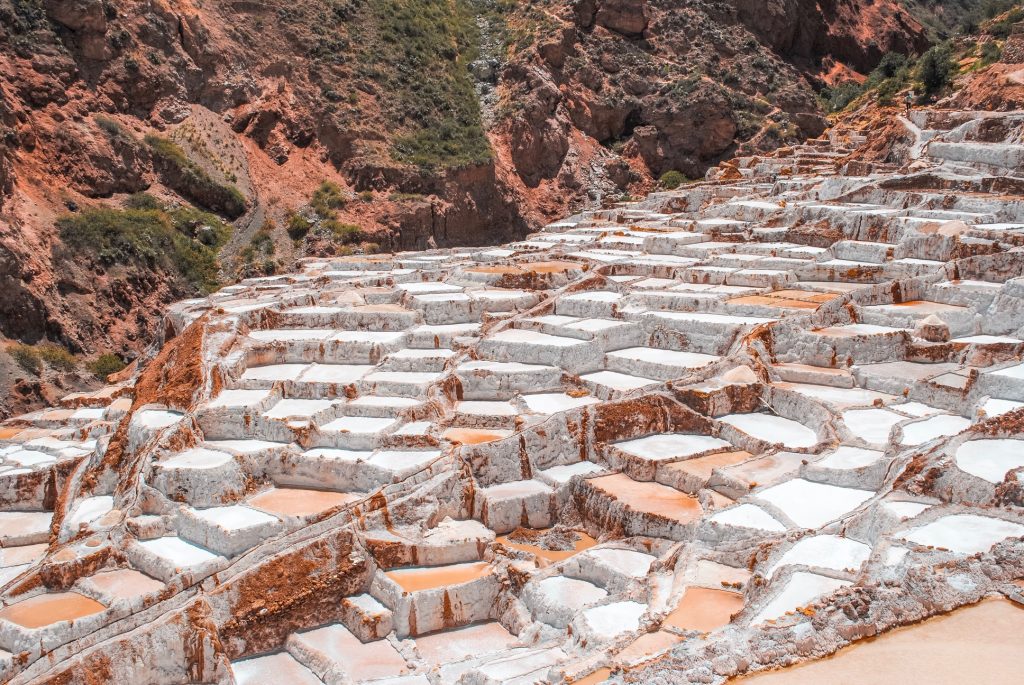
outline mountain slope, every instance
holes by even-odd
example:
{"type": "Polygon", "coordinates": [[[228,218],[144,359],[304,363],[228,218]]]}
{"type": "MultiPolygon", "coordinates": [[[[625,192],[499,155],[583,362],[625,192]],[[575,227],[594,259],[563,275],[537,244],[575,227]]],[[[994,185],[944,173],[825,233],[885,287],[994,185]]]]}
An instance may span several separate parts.
{"type": "Polygon", "coordinates": [[[575,2],[491,0],[181,0],[0,0],[0,289],[0,336],[32,343],[47,339],[88,355],[108,350],[130,358],[157,335],[161,305],[245,275],[272,274],[302,256],[508,241],[549,220],[608,198],[646,193],[668,170],[694,176],[736,152],[765,150],[820,132],[823,122],[813,88],[833,71],[868,70],[885,51],[915,52],[924,46],[923,29],[892,1],[710,0],[579,0],[575,2]],[[333,200],[319,211],[310,203],[319,188],[333,200]],[[110,235],[72,241],[76,230],[110,235]]]}

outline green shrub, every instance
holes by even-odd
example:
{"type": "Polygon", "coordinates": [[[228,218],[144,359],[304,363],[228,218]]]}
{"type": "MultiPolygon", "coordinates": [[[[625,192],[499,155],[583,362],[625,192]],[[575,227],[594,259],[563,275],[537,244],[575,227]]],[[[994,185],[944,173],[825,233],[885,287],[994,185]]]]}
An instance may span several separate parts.
{"type": "Polygon", "coordinates": [[[126,198],[123,204],[125,208],[130,209],[148,210],[163,209],[164,205],[159,199],[145,192],[137,192],[126,198]]]}
{"type": "Polygon", "coordinates": [[[903,88],[906,84],[902,79],[896,78],[889,78],[880,83],[877,87],[875,92],[877,97],[878,103],[884,106],[892,105],[896,96],[903,88]]]}
{"type": "Polygon", "coordinates": [[[7,352],[18,365],[25,371],[34,375],[40,375],[43,369],[41,357],[39,353],[33,346],[22,344],[16,344],[7,348],[7,352]]]}
{"type": "Polygon", "coordinates": [[[225,242],[231,230],[214,216],[191,208],[161,209],[126,209],[96,208],[59,218],[56,223],[63,243],[73,250],[94,255],[103,266],[130,265],[176,272],[187,282],[202,293],[210,292],[217,287],[219,266],[216,249],[225,242]],[[205,244],[195,238],[195,233],[204,225],[212,230],[212,244],[205,244]]]}
{"type": "Polygon", "coordinates": [[[105,353],[86,363],[87,369],[100,380],[105,381],[110,374],[116,373],[124,369],[126,365],[122,359],[116,355],[109,353],[105,353]]]}
{"type": "Polygon", "coordinates": [[[987,41],[980,46],[979,51],[980,66],[985,66],[1000,61],[1002,50],[999,44],[995,41],[987,41]]]}
{"type": "Polygon", "coordinates": [[[843,110],[863,93],[862,87],[854,81],[844,81],[831,88],[824,88],[820,94],[820,98],[828,112],[838,112],[843,110]]]}
{"type": "Polygon", "coordinates": [[[359,193],[359,199],[363,202],[369,203],[374,201],[374,195],[371,191],[367,190],[368,191],[363,191],[359,193]]]}
{"type": "Polygon", "coordinates": [[[290,238],[294,240],[299,240],[305,237],[313,224],[305,217],[298,213],[292,212],[287,216],[286,231],[290,238]]]}
{"type": "Polygon", "coordinates": [[[951,83],[956,72],[957,65],[953,58],[952,49],[949,43],[942,43],[932,47],[922,55],[917,64],[917,77],[926,95],[932,95],[940,91],[951,83]]]}
{"type": "Polygon", "coordinates": [[[41,359],[50,367],[56,370],[68,372],[73,370],[77,367],[78,361],[74,355],[61,346],[51,343],[45,343],[38,346],[38,352],[41,359]]]}
{"type": "Polygon", "coordinates": [[[335,215],[335,210],[342,208],[347,204],[347,199],[339,185],[330,181],[323,181],[313,194],[310,201],[311,206],[321,218],[331,218],[335,215]]]}
{"type": "Polygon", "coordinates": [[[909,62],[907,57],[899,53],[891,52],[887,52],[881,59],[878,64],[872,72],[870,76],[876,80],[883,80],[897,76],[907,69],[909,62]]]}
{"type": "Polygon", "coordinates": [[[677,170],[671,170],[666,172],[660,177],[659,181],[662,187],[671,190],[676,189],[686,181],[686,177],[682,173],[677,170]]]}
{"type": "Polygon", "coordinates": [[[364,236],[362,229],[357,225],[339,222],[332,219],[322,222],[321,227],[330,234],[333,239],[344,244],[350,244],[360,242],[364,236]]]}

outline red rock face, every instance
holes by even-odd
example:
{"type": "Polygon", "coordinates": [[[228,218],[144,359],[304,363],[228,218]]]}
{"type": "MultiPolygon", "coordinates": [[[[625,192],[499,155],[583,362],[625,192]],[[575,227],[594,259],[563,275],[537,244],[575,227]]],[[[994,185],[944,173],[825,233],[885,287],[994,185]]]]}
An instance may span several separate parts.
{"type": "Polygon", "coordinates": [[[921,25],[897,3],[868,1],[842,2],[838,0],[732,0],[738,20],[774,49],[791,58],[811,64],[826,55],[860,72],[869,72],[886,52],[910,53],[922,51],[927,45],[921,25]]]}

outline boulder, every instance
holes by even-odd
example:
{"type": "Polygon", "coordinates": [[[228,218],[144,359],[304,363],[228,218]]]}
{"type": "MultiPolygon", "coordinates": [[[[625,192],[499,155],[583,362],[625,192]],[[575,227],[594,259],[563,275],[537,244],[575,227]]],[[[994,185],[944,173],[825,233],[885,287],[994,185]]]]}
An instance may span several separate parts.
{"type": "Polygon", "coordinates": [[[48,16],[54,21],[73,31],[85,31],[99,33],[105,33],[107,25],[107,17],[103,0],[47,0],[44,4],[48,16]]]}
{"type": "Polygon", "coordinates": [[[595,22],[599,25],[625,36],[636,37],[641,36],[649,24],[650,16],[644,0],[602,0],[598,7],[595,17],[595,22]]]}

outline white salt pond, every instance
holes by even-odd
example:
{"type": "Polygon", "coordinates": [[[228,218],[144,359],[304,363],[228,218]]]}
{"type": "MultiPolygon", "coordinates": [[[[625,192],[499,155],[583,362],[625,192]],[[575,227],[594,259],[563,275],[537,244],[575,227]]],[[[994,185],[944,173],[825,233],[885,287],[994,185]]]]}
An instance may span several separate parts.
{"type": "Polygon", "coordinates": [[[169,561],[177,567],[186,568],[219,558],[215,554],[175,536],[168,536],[139,542],[140,545],[148,551],[159,557],[169,561]]]}
{"type": "Polygon", "coordinates": [[[286,683],[290,685],[323,685],[322,681],[311,671],[286,652],[276,653],[232,662],[232,668],[236,685],[280,685],[286,683]]]}
{"type": "Polygon", "coordinates": [[[849,582],[807,572],[800,571],[793,574],[781,592],[776,596],[754,616],[751,623],[756,624],[766,621],[777,619],[788,613],[810,604],[842,587],[849,586],[849,582]]]}
{"type": "Polygon", "coordinates": [[[866,467],[875,463],[884,456],[883,452],[844,445],[842,445],[816,463],[820,467],[842,470],[848,470],[866,467]]]}
{"type": "Polygon", "coordinates": [[[625,549],[609,548],[601,548],[588,551],[585,554],[599,561],[604,565],[625,576],[636,578],[641,578],[647,575],[651,565],[655,560],[654,556],[640,552],[625,549]]]}
{"type": "Polygon", "coordinates": [[[466,399],[456,404],[456,411],[460,414],[468,414],[474,416],[492,416],[513,417],[519,414],[512,402],[491,400],[473,399],[466,399]]]}
{"type": "Polygon", "coordinates": [[[375,367],[367,365],[331,364],[314,364],[299,376],[302,382],[311,382],[344,385],[353,383],[365,377],[375,367]]]}
{"type": "Polygon", "coordinates": [[[892,513],[903,520],[915,517],[931,507],[932,505],[924,503],[905,501],[885,501],[882,505],[892,513]]]}
{"type": "Polygon", "coordinates": [[[989,398],[980,408],[988,418],[999,416],[1019,408],[1024,407],[1024,402],[1020,402],[1002,399],[989,398]]]}
{"type": "Polygon", "coordinates": [[[268,389],[228,389],[220,391],[220,394],[206,405],[207,408],[230,408],[250,406],[258,403],[269,397],[272,392],[268,389]]]}
{"type": "Polygon", "coordinates": [[[250,367],[246,369],[241,378],[242,381],[248,381],[269,382],[294,380],[311,365],[307,364],[290,363],[292,364],[281,364],[250,367]]]}
{"type": "Polygon", "coordinates": [[[225,452],[198,447],[190,449],[169,458],[159,463],[162,469],[213,469],[233,461],[233,456],[225,452]]]}
{"type": "Polygon", "coordinates": [[[763,509],[753,504],[745,503],[716,513],[710,517],[710,521],[731,526],[774,532],[784,532],[787,528],[763,509]]]}
{"type": "Polygon", "coordinates": [[[55,462],[56,458],[49,454],[35,450],[29,450],[14,448],[2,455],[4,461],[24,467],[31,468],[51,464],[55,462]]]}
{"type": "Polygon", "coordinates": [[[778,443],[788,448],[805,448],[814,446],[818,441],[815,431],[796,421],[771,414],[758,413],[730,414],[718,420],[729,424],[755,438],[774,444],[778,443]]]}
{"type": "Polygon", "coordinates": [[[522,399],[531,412],[542,414],[550,414],[599,403],[600,399],[587,395],[575,397],[564,393],[539,393],[523,395],[522,399]]]}
{"type": "Polygon", "coordinates": [[[902,538],[921,545],[946,549],[961,554],[973,554],[987,551],[996,544],[1007,538],[1024,536],[1024,526],[1000,519],[972,514],[954,514],[943,517],[923,526],[908,531],[902,538]]]}
{"type": "Polygon", "coordinates": [[[333,420],[321,426],[321,430],[327,432],[335,432],[365,434],[376,434],[382,432],[396,423],[396,419],[389,417],[380,418],[356,416],[344,416],[333,420]]]}
{"type": "Polygon", "coordinates": [[[132,415],[131,424],[153,430],[157,430],[167,427],[176,423],[184,418],[182,413],[165,410],[142,410],[132,415]]]}
{"type": "Polygon", "coordinates": [[[512,648],[517,640],[516,636],[510,633],[499,623],[494,620],[459,628],[449,629],[416,637],[415,641],[417,652],[427,662],[434,665],[445,665],[468,658],[504,651],[512,648]]]}
{"type": "Polygon", "coordinates": [[[782,511],[797,525],[806,528],[818,528],[852,511],[876,494],[871,491],[841,487],[819,483],[797,478],[758,492],[757,497],[772,504],[782,511]]]}
{"type": "Polygon", "coordinates": [[[678,351],[645,347],[634,347],[607,353],[609,357],[644,362],[650,362],[683,368],[699,368],[720,360],[718,356],[700,353],[678,351]]]}
{"type": "Polygon", "coordinates": [[[661,382],[657,380],[610,371],[600,371],[582,375],[581,379],[600,385],[608,387],[616,391],[625,392],[660,384],[661,382]]]}
{"type": "Polygon", "coordinates": [[[407,470],[418,470],[440,456],[441,452],[437,450],[380,450],[372,455],[368,462],[376,466],[398,472],[403,472],[407,470]]]}
{"type": "Polygon", "coordinates": [[[569,347],[586,344],[586,342],[579,339],[552,335],[524,329],[506,329],[495,334],[488,339],[496,342],[513,343],[532,345],[540,345],[556,347],[569,347]]]}
{"type": "Polygon", "coordinates": [[[714,450],[732,447],[730,443],[722,439],[704,435],[676,433],[652,435],[637,439],[614,443],[616,448],[629,454],[653,461],[687,457],[714,450]]]}
{"type": "Polygon", "coordinates": [[[995,484],[1001,483],[1008,472],[1024,467],[1024,440],[1008,439],[983,439],[965,442],[957,449],[955,459],[958,468],[965,472],[995,484]]]}
{"type": "Polygon", "coordinates": [[[69,527],[74,531],[81,523],[88,523],[98,518],[111,511],[113,507],[113,496],[97,496],[84,499],[77,504],[67,522],[69,527]]]}
{"type": "Polygon", "coordinates": [[[780,382],[773,384],[777,387],[784,388],[815,399],[840,410],[853,406],[869,405],[879,400],[884,401],[894,399],[894,396],[870,390],[859,388],[843,388],[821,385],[791,382],[780,382]]]}
{"type": "Polygon", "coordinates": [[[388,640],[379,640],[363,643],[341,624],[332,624],[312,630],[293,634],[292,638],[301,649],[315,656],[317,660],[335,670],[343,672],[356,682],[399,676],[407,672],[406,661],[388,640]]]}
{"type": "Polygon", "coordinates": [[[268,418],[273,419],[304,418],[308,418],[331,407],[335,402],[330,400],[293,399],[282,399],[262,415],[268,418]]]}
{"type": "Polygon", "coordinates": [[[609,594],[606,590],[584,580],[560,576],[551,576],[538,582],[531,588],[526,588],[531,600],[532,613],[535,620],[539,620],[559,628],[564,628],[573,615],[587,607],[606,598],[609,594]]]}
{"type": "Polygon", "coordinates": [[[594,635],[600,639],[609,640],[627,632],[633,632],[639,629],[640,617],[647,611],[647,605],[633,601],[622,601],[591,608],[582,612],[583,619],[594,635]]]}
{"type": "Polygon", "coordinates": [[[848,538],[832,535],[820,535],[801,539],[770,567],[766,573],[766,578],[771,578],[776,570],[787,565],[800,565],[815,566],[837,570],[849,570],[856,571],[868,560],[872,549],[867,545],[848,538]]]}
{"type": "Polygon", "coordinates": [[[902,429],[902,444],[912,446],[920,445],[940,437],[956,435],[970,426],[971,422],[967,419],[959,416],[943,415],[938,415],[927,419],[904,425],[902,429]]]}
{"type": "Polygon", "coordinates": [[[277,522],[277,518],[263,512],[242,505],[231,505],[222,507],[215,507],[199,510],[192,510],[195,515],[204,520],[228,531],[236,531],[277,522]]]}
{"type": "Polygon", "coordinates": [[[876,444],[888,444],[890,431],[893,426],[908,419],[904,416],[888,410],[876,408],[872,409],[860,409],[848,410],[842,414],[843,421],[852,434],[869,443],[876,444]]]}

